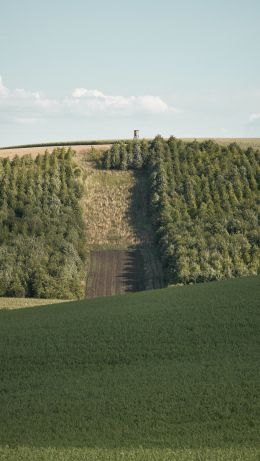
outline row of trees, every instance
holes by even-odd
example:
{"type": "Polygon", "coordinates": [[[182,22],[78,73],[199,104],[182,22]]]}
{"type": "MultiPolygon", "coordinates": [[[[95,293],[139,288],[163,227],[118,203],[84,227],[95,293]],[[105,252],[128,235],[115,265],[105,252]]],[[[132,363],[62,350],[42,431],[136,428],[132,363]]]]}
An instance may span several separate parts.
{"type": "Polygon", "coordinates": [[[84,278],[84,226],[79,201],[82,194],[82,187],[78,177],[80,172],[73,159],[74,154],[71,149],[66,150],[57,148],[51,154],[47,152],[33,160],[29,155],[21,158],[16,157],[11,162],[8,158],[0,160],[0,295],[5,296],[55,298],[66,298],[81,297],[85,288],[82,282],[84,278]]]}
{"type": "Polygon", "coordinates": [[[114,145],[104,158],[104,167],[121,169],[130,168],[137,169],[144,168],[149,178],[151,214],[161,255],[167,282],[180,282],[185,283],[218,279],[259,273],[260,269],[259,194],[260,164],[260,152],[252,149],[243,150],[235,143],[224,148],[213,141],[185,143],[172,137],[166,141],[159,136],[150,143],[136,141],[130,142],[126,145],[114,145]],[[125,161],[125,152],[131,157],[125,161]]]}
{"type": "Polygon", "coordinates": [[[133,140],[135,141],[124,143],[126,142],[121,142],[113,145],[105,154],[103,161],[103,167],[106,169],[129,170],[128,169],[140,170],[147,167],[149,156],[149,143],[145,140],[133,140]]]}

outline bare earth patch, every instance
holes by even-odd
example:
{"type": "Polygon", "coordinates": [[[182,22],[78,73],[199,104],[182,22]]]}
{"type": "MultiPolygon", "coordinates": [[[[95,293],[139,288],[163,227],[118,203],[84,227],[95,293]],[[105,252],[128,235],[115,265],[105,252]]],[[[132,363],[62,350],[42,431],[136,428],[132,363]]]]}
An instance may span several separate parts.
{"type": "Polygon", "coordinates": [[[91,298],[99,296],[108,296],[130,292],[145,290],[144,271],[143,259],[140,251],[136,250],[126,251],[118,251],[114,250],[108,251],[100,250],[102,251],[92,251],[90,255],[90,268],[88,276],[87,289],[87,297],[91,298]]]}

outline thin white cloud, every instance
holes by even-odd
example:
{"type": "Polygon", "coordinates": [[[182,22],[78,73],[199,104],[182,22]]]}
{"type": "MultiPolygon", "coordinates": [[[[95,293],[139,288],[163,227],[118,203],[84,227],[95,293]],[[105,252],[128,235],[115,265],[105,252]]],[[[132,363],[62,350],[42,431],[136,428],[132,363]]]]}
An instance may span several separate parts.
{"type": "Polygon", "coordinates": [[[0,98],[6,97],[8,92],[7,88],[4,85],[2,80],[2,76],[0,74],[0,98]]]}
{"type": "Polygon", "coordinates": [[[104,111],[107,110],[117,111],[138,112],[142,111],[152,113],[160,113],[172,110],[160,97],[151,95],[139,96],[131,96],[127,97],[123,96],[116,96],[106,95],[102,92],[98,90],[92,90],[84,88],[76,88],[72,93],[72,98],[74,98],[78,101],[81,100],[81,105],[87,109],[104,111]]]}
{"type": "Polygon", "coordinates": [[[60,109],[60,103],[54,99],[50,99],[40,92],[28,91],[22,88],[12,89],[7,88],[3,83],[1,76],[0,77],[0,110],[2,122],[10,123],[11,120],[14,123],[28,125],[36,122],[46,116],[50,115],[51,112],[58,112],[60,109]]]}
{"type": "Polygon", "coordinates": [[[253,122],[260,119],[260,113],[252,113],[249,117],[249,122],[253,122]]]}
{"type": "Polygon", "coordinates": [[[49,98],[40,92],[28,91],[22,88],[11,90],[4,85],[0,76],[0,109],[2,113],[12,117],[13,121],[17,123],[34,123],[39,119],[52,116],[61,117],[83,117],[104,115],[109,116],[130,116],[136,114],[163,114],[175,112],[176,110],[168,105],[165,101],[158,96],[149,95],[137,96],[107,95],[97,89],[79,88],[75,88],[68,97],[59,99],[49,98]]]}
{"type": "Polygon", "coordinates": [[[169,106],[159,97],[155,96],[144,96],[137,98],[137,100],[141,108],[143,108],[154,113],[171,111],[175,111],[175,109],[171,108],[170,110],[169,106]]]}
{"type": "Polygon", "coordinates": [[[31,125],[37,123],[38,119],[37,118],[21,117],[14,117],[13,121],[19,124],[24,125],[31,125]]]}
{"type": "Polygon", "coordinates": [[[77,98],[83,98],[81,97],[88,98],[106,98],[106,97],[101,91],[97,90],[89,90],[85,88],[75,88],[72,93],[72,97],[77,98]]]}

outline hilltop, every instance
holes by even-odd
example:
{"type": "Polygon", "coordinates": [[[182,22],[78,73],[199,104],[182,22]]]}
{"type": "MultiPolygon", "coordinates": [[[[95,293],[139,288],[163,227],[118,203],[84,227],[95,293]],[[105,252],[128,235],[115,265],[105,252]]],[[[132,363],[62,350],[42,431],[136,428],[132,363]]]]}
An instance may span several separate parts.
{"type": "MultiPolygon", "coordinates": [[[[73,147],[73,150],[82,155],[87,154],[94,148],[101,152],[109,148],[112,144],[124,141],[130,141],[130,139],[123,140],[123,139],[101,140],[77,141],[68,141],[39,143],[19,145],[20,146],[12,146],[0,147],[0,157],[7,157],[12,158],[17,155],[21,156],[29,154],[33,156],[33,157],[44,153],[47,149],[51,151],[56,147],[73,147]]],[[[186,137],[188,138],[178,138],[189,143],[195,140],[201,142],[209,139],[221,145],[226,146],[235,142],[242,148],[246,148],[251,147],[255,149],[260,149],[260,138],[204,138],[200,137],[196,138],[186,137]]]]}

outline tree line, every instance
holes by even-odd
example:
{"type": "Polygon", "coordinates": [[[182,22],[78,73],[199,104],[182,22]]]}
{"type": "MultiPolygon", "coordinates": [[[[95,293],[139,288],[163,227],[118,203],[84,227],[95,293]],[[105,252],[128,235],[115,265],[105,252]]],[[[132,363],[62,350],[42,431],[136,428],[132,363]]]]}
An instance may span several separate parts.
{"type": "Polygon", "coordinates": [[[33,160],[31,156],[15,157],[12,161],[8,158],[0,159],[0,296],[52,298],[61,298],[66,299],[80,297],[84,294],[84,263],[85,259],[84,244],[84,226],[79,201],[82,194],[82,186],[79,180],[80,170],[76,165],[74,159],[74,153],[71,149],[57,148],[51,154],[46,151],[44,155],[39,155],[33,160]]]}
{"type": "Polygon", "coordinates": [[[173,137],[166,140],[158,136],[151,142],[135,140],[127,143],[114,144],[105,154],[103,160],[103,168],[126,170],[126,169],[143,170],[149,179],[150,209],[167,283],[186,283],[207,281],[239,276],[259,274],[260,270],[259,191],[260,175],[260,151],[250,148],[242,149],[235,143],[223,147],[212,141],[186,143],[173,137]]]}

